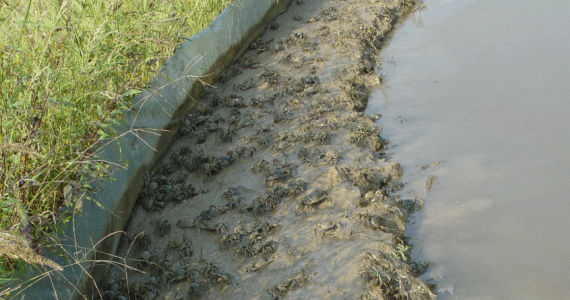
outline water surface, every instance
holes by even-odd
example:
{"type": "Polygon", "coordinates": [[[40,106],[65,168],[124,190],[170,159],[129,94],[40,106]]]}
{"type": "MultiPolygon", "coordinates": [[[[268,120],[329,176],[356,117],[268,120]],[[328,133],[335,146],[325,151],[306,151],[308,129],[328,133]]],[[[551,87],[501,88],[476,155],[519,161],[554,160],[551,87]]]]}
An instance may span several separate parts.
{"type": "Polygon", "coordinates": [[[424,244],[415,247],[415,258],[433,261],[434,265],[423,277],[437,283],[441,299],[570,299],[570,233],[568,229],[570,210],[570,13],[570,1],[426,0],[427,8],[401,25],[381,54],[384,62],[380,71],[386,78],[384,88],[373,93],[367,112],[380,112],[383,116],[378,124],[384,127],[383,133],[392,142],[391,157],[402,164],[405,169],[407,184],[402,196],[420,195],[427,202],[406,233],[424,244]],[[438,176],[433,189],[426,195],[425,184],[428,175],[438,176]],[[424,170],[420,166],[441,160],[443,164],[424,170]]]}

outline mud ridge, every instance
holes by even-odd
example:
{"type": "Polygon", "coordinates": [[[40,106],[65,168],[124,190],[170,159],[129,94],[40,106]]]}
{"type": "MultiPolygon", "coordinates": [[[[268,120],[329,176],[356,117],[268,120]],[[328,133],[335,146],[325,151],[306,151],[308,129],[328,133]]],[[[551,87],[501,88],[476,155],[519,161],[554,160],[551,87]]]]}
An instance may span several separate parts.
{"type": "Polygon", "coordinates": [[[387,144],[375,123],[376,119],[364,114],[370,91],[381,84],[381,77],[375,73],[376,58],[386,36],[398,18],[410,12],[414,3],[408,0],[394,1],[310,1],[296,0],[286,12],[274,20],[258,40],[210,86],[205,87],[198,109],[180,121],[179,138],[147,179],[117,254],[136,270],[114,269],[111,276],[99,286],[104,299],[434,299],[434,295],[428,286],[417,277],[427,265],[409,261],[410,247],[403,236],[409,214],[422,203],[421,199],[401,199],[393,194],[401,189],[402,169],[398,163],[388,161],[384,154],[387,144]]]}

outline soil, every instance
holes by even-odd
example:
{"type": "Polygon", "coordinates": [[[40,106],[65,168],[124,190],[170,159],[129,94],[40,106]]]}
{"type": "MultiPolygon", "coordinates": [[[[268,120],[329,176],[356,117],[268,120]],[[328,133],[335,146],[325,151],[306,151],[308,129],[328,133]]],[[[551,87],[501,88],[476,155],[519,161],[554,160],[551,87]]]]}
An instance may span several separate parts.
{"type": "Polygon", "coordinates": [[[127,235],[116,254],[137,270],[115,269],[111,277],[99,285],[103,299],[430,299],[435,297],[426,284],[416,277],[427,265],[409,261],[410,247],[403,236],[408,215],[422,203],[421,199],[401,199],[393,194],[402,188],[402,170],[398,162],[388,162],[383,151],[388,147],[375,123],[378,117],[364,114],[370,90],[379,86],[383,80],[375,71],[379,49],[398,18],[410,12],[412,5],[409,1],[298,0],[293,2],[288,10],[269,24],[264,34],[210,86],[206,87],[197,109],[180,122],[180,137],[148,177],[126,229],[127,235]]]}

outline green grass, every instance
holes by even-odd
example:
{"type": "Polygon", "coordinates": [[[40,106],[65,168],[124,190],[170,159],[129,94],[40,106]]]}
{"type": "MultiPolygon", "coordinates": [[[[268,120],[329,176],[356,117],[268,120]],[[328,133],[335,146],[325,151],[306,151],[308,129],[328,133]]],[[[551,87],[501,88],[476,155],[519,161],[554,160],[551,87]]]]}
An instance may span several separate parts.
{"type": "MultiPolygon", "coordinates": [[[[178,45],[209,24],[232,1],[228,0],[116,0],[110,1],[88,0],[0,0],[0,229],[18,233],[22,226],[33,223],[32,241],[53,230],[54,224],[62,224],[65,203],[64,190],[74,186],[88,191],[91,178],[109,178],[110,162],[99,161],[94,154],[102,141],[113,136],[113,125],[118,124],[125,109],[130,108],[132,97],[145,87],[178,45]]],[[[21,269],[22,261],[5,257],[0,260],[0,287],[21,269]]],[[[128,162],[113,162],[127,167],[128,162]]]]}

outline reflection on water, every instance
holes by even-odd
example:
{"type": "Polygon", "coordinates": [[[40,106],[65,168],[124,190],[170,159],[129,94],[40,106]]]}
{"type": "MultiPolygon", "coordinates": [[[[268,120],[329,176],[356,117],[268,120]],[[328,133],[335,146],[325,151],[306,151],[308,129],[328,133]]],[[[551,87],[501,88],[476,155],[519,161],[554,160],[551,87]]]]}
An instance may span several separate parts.
{"type": "Polygon", "coordinates": [[[570,233],[567,229],[570,206],[570,71],[570,1],[427,0],[427,9],[400,26],[382,53],[384,63],[379,71],[386,76],[386,86],[372,95],[368,111],[383,114],[379,124],[384,127],[383,133],[392,142],[391,157],[405,167],[407,185],[401,196],[419,196],[425,199],[425,206],[409,227],[407,234],[421,241],[415,248],[415,259],[431,260],[435,265],[425,274],[424,279],[434,278],[440,292],[439,299],[565,299],[570,281],[570,233]],[[438,176],[434,187],[426,194],[425,183],[429,175],[438,176]],[[443,164],[425,169],[420,167],[441,160],[443,164]]]}

